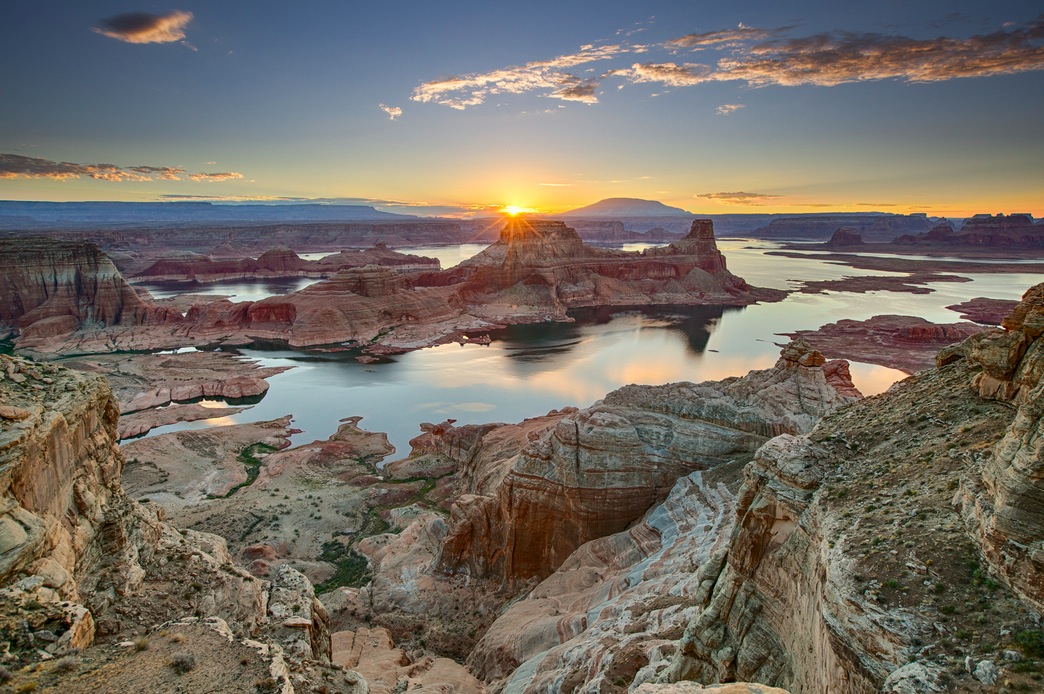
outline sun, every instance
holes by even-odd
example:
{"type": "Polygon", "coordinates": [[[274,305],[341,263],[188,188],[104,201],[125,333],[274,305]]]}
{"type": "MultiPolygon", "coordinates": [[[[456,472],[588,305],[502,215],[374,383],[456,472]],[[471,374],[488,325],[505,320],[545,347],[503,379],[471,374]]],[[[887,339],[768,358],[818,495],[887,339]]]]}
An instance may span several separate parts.
{"type": "Polygon", "coordinates": [[[518,206],[512,205],[508,205],[503,208],[503,212],[509,216],[514,217],[519,215],[526,211],[526,208],[518,206]]]}

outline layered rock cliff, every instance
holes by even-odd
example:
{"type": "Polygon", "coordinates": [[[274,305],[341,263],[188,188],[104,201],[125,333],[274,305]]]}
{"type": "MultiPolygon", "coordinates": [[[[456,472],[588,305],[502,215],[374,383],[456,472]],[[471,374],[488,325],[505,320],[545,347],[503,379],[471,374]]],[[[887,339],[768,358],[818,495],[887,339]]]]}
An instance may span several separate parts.
{"type": "Polygon", "coordinates": [[[667,494],[676,481],[689,473],[748,457],[769,438],[781,433],[806,431],[825,412],[858,396],[849,379],[845,362],[825,364],[822,356],[800,341],[786,348],[774,368],[750,373],[746,377],[716,382],[623,387],[586,410],[566,412],[548,422],[546,430],[530,432],[520,451],[503,451],[511,457],[473,460],[464,477],[467,493],[454,504],[449,531],[438,563],[444,570],[510,582],[549,575],[579,546],[590,540],[621,531],[667,494]],[[493,489],[486,481],[501,478],[493,489]]]}
{"type": "MultiPolygon", "coordinates": [[[[124,462],[116,442],[117,407],[103,378],[0,354],[0,625],[0,636],[6,643],[4,664],[10,670],[29,665],[13,675],[20,691],[50,687],[52,671],[35,663],[87,649],[97,643],[102,650],[87,650],[76,661],[85,665],[79,680],[95,682],[82,691],[97,690],[107,678],[138,677],[138,686],[164,688],[143,680],[152,660],[147,654],[135,662],[109,667],[106,645],[138,636],[142,645],[157,633],[162,636],[203,619],[231,643],[236,637],[245,649],[239,664],[261,669],[283,692],[293,692],[286,660],[330,660],[330,636],[326,614],[305,577],[284,566],[269,585],[234,565],[222,537],[175,528],[165,522],[163,510],[129,500],[119,481],[124,462]]],[[[359,691],[345,680],[335,691],[359,691]]],[[[81,691],[66,681],[62,690],[81,691]]]]}
{"type": "Polygon", "coordinates": [[[109,326],[161,325],[180,322],[182,316],[174,310],[146,303],[127,283],[113,264],[92,242],[65,242],[39,238],[0,239],[0,286],[5,299],[0,305],[0,331],[18,333],[22,341],[45,340],[82,329],[109,326]]]}
{"type": "Polygon", "coordinates": [[[289,277],[322,277],[331,275],[343,270],[370,265],[386,266],[400,272],[437,271],[440,263],[437,259],[403,254],[389,249],[382,243],[370,249],[340,252],[315,260],[303,260],[290,248],[270,248],[256,258],[227,259],[196,255],[186,257],[164,258],[135,273],[132,277],[137,281],[174,281],[208,283],[239,279],[263,279],[289,277]]]}
{"type": "Polygon", "coordinates": [[[991,565],[1000,577],[1040,609],[1044,610],[1044,447],[1044,338],[1044,283],[1027,290],[1022,301],[1002,323],[1001,329],[986,332],[939,356],[943,363],[962,357],[982,367],[972,383],[981,396],[1017,405],[1014,418],[982,467],[981,475],[973,474],[966,479],[958,496],[969,529],[977,539],[991,565]]]}
{"type": "Polygon", "coordinates": [[[708,304],[743,305],[760,301],[782,300],[783,292],[752,287],[727,271],[724,258],[716,248],[711,220],[695,220],[688,235],[665,247],[648,249],[640,253],[587,246],[574,229],[560,222],[516,218],[508,221],[496,243],[472,258],[437,276],[423,275],[416,281],[420,284],[461,284],[463,296],[473,314],[499,316],[531,311],[561,319],[569,308],[597,306],[668,304],[708,304]]]}
{"type": "Polygon", "coordinates": [[[758,451],[738,495],[735,523],[725,550],[699,567],[706,589],[668,667],[655,675],[660,681],[757,681],[801,692],[977,691],[1003,677],[1018,685],[1021,671],[1003,670],[1004,662],[1040,656],[1031,645],[1039,635],[1041,523],[1040,454],[1036,447],[1040,400],[1036,342],[1044,285],[1033,288],[1002,329],[978,336],[940,354],[941,367],[922,372],[885,393],[830,414],[808,435],[775,437],[758,451]],[[1017,412],[1003,402],[1021,402],[1017,412]]]}
{"type": "MultiPolygon", "coordinates": [[[[86,353],[120,350],[151,350],[203,344],[245,345],[257,340],[279,340],[295,347],[330,345],[366,346],[371,352],[402,352],[452,341],[462,341],[507,324],[570,319],[566,311],[575,307],[714,304],[738,305],[781,300],[786,292],[752,287],[726,270],[724,258],[716,247],[710,220],[695,220],[688,236],[666,247],[635,253],[589,247],[564,223],[516,219],[505,225],[497,242],[467,262],[449,270],[408,276],[395,270],[408,257],[381,249],[366,251],[383,264],[345,269],[300,291],[253,302],[213,301],[192,305],[184,312],[151,304],[137,296],[108,259],[92,243],[53,244],[64,253],[58,262],[33,260],[35,243],[16,239],[5,240],[6,255],[0,252],[0,276],[16,298],[6,316],[0,315],[17,332],[16,346],[35,354],[86,353]]],[[[293,253],[279,248],[246,265],[226,268],[235,276],[307,272],[293,253]]],[[[197,277],[191,268],[167,260],[153,268],[160,276],[197,277]]],[[[324,267],[352,261],[344,253],[315,263],[324,267]]],[[[201,275],[206,281],[221,275],[205,268],[201,275]]]]}

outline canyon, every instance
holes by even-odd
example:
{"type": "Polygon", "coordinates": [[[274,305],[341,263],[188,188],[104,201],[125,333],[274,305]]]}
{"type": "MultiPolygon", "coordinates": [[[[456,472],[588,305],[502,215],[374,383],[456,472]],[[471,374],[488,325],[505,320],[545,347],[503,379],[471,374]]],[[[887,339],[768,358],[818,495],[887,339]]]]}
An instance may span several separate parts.
{"type": "MultiPolygon", "coordinates": [[[[176,309],[155,304],[138,295],[104,254],[90,242],[59,243],[30,239],[3,239],[0,244],[5,275],[2,280],[13,296],[13,308],[0,318],[12,333],[18,349],[37,354],[72,354],[121,350],[168,349],[192,345],[244,345],[259,340],[281,341],[293,347],[329,345],[365,345],[374,353],[395,353],[463,339],[507,324],[568,320],[568,309],[590,306],[700,304],[739,305],[783,299],[786,292],[752,287],[727,271],[708,221],[696,220],[687,236],[662,248],[652,248],[638,253],[596,248],[583,243],[576,231],[559,222],[516,220],[506,223],[497,242],[471,260],[447,271],[404,273],[399,269],[430,266],[430,261],[377,248],[361,255],[382,263],[338,270],[334,275],[289,295],[239,303],[220,299],[192,305],[182,316],[176,309]],[[49,261],[41,263],[35,249],[46,247],[49,261]]],[[[253,261],[225,267],[235,278],[245,273],[300,273],[303,264],[334,268],[357,256],[346,252],[318,261],[301,261],[285,250],[263,254],[265,270],[253,261]]],[[[155,276],[187,278],[198,269],[208,282],[221,275],[211,271],[216,261],[195,261],[188,265],[165,261],[142,270],[155,276]]]]}
{"type": "MultiPolygon", "coordinates": [[[[449,271],[385,250],[289,296],[237,303],[209,298],[162,305],[134,288],[92,243],[0,243],[13,265],[0,278],[14,298],[2,318],[23,353],[63,357],[61,364],[0,355],[0,450],[6,482],[0,570],[0,611],[12,686],[92,692],[103,682],[163,691],[200,684],[274,691],[627,692],[725,691],[858,692],[978,691],[997,685],[1023,691],[1040,685],[1044,572],[1040,437],[1044,284],[1031,288],[1017,304],[980,297],[948,308],[995,328],[884,315],[793,332],[774,366],[724,380],[624,386],[582,408],[566,406],[514,423],[423,423],[407,457],[393,458],[387,435],[365,429],[347,401],[339,429],[327,438],[292,446],[292,417],[116,441],[174,422],[233,415],[262,397],[280,371],[222,350],[180,350],[188,344],[232,346],[270,339],[291,346],[356,346],[368,360],[445,341],[481,342],[484,332],[509,323],[567,321],[578,307],[734,305],[780,300],[787,291],[755,288],[728,270],[709,221],[695,220],[684,238],[637,254],[592,246],[561,222],[508,220],[493,245],[449,271]],[[891,365],[914,375],[878,396],[862,398],[846,363],[831,356],[891,365]],[[160,346],[172,352],[132,354],[122,350],[160,346]]],[[[313,271],[295,254],[278,249],[257,259],[158,266],[159,277],[313,271]]]]}

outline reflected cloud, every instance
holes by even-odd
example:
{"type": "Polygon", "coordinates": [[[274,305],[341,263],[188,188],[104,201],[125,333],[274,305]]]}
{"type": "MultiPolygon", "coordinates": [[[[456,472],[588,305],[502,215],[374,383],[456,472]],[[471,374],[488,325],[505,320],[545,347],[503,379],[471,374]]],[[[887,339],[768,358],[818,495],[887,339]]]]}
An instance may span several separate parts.
{"type": "Polygon", "coordinates": [[[909,377],[909,374],[899,370],[873,364],[849,361],[850,371],[853,381],[860,392],[867,397],[885,392],[894,384],[909,377]]]}

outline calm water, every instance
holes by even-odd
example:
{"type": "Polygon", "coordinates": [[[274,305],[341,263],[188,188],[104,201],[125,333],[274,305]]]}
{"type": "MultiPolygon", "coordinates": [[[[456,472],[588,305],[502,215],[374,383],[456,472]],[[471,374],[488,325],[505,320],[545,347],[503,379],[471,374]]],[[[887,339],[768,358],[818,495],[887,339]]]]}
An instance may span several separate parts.
{"type": "MultiPolygon", "coordinates": [[[[294,426],[304,431],[293,438],[295,445],[330,436],[344,416],[363,416],[362,428],[386,432],[400,454],[409,453],[408,440],[419,433],[419,424],[452,418],[461,423],[513,422],[568,405],[587,406],[622,384],[714,380],[772,366],[785,339],[777,333],[814,328],[841,318],[864,319],[882,313],[919,315],[936,322],[954,322],[959,316],[944,307],[977,296],[1014,299],[1042,277],[1026,274],[979,274],[966,283],[935,283],[931,295],[879,292],[864,294],[830,293],[819,295],[793,294],[784,302],[733,309],[713,307],[618,312],[596,311],[578,312],[576,323],[511,327],[494,335],[491,346],[446,345],[364,365],[354,359],[356,353],[308,354],[287,350],[242,349],[238,352],[265,365],[296,367],[270,379],[271,389],[261,402],[238,416],[163,427],[153,433],[294,415],[294,426]]],[[[718,241],[731,270],[752,284],[787,289],[804,280],[887,273],[857,270],[813,259],[793,259],[764,255],[776,244],[738,240],[718,241]]],[[[866,395],[881,392],[906,374],[874,365],[852,363],[855,382],[866,395]]],[[[437,255],[447,268],[484,247],[471,243],[469,248],[409,249],[425,255],[437,255]]]]}

